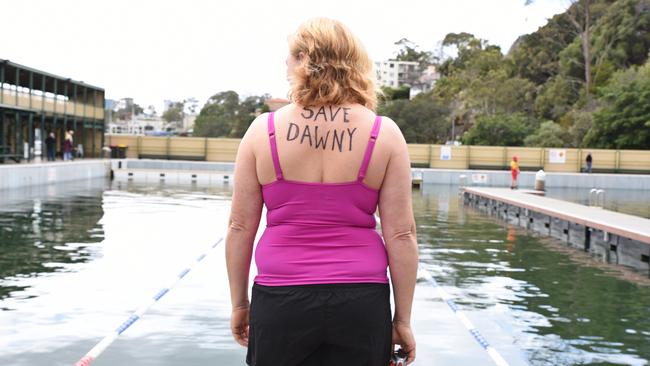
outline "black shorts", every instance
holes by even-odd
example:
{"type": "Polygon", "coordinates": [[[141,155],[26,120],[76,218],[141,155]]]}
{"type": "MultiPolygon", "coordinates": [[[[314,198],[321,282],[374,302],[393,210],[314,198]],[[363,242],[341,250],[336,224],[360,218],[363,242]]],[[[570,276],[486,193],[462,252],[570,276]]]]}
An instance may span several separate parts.
{"type": "Polygon", "coordinates": [[[388,284],[342,284],[279,286],[265,286],[253,284],[250,314],[249,345],[246,360],[247,364],[253,366],[319,366],[323,365],[352,366],[388,366],[391,354],[392,328],[390,301],[390,290],[388,284]]]}

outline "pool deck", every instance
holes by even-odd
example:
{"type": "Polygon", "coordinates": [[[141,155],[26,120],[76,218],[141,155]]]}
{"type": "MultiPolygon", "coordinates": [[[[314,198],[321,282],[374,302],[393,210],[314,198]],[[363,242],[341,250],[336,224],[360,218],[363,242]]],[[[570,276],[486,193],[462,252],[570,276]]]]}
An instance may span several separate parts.
{"type": "Polygon", "coordinates": [[[607,210],[600,208],[587,206],[510,189],[501,188],[463,187],[463,192],[498,201],[522,208],[534,211],[563,220],[635,240],[650,245],[650,220],[635,216],[607,210]]]}
{"type": "Polygon", "coordinates": [[[0,190],[9,189],[20,189],[32,186],[46,186],[64,182],[85,181],[96,178],[107,177],[110,172],[110,165],[111,161],[107,159],[78,159],[73,161],[65,161],[47,162],[47,161],[16,164],[0,164],[0,190]]]}
{"type": "MultiPolygon", "coordinates": [[[[120,180],[160,181],[161,176],[166,181],[174,183],[202,183],[211,184],[217,182],[232,181],[232,174],[234,170],[234,162],[215,162],[143,159],[82,159],[71,162],[32,162],[16,164],[0,164],[0,190],[10,188],[18,188],[30,185],[43,185],[91,177],[110,176],[120,180]]],[[[650,175],[634,174],[594,174],[572,173],[546,173],[546,188],[618,189],[650,190],[650,175]]],[[[463,185],[469,182],[485,187],[506,187],[510,185],[510,172],[505,170],[460,170],[417,168],[412,168],[412,177],[414,186],[422,186],[428,184],[463,185]]],[[[536,172],[521,172],[519,179],[519,187],[530,188],[535,186],[536,172]]]]}

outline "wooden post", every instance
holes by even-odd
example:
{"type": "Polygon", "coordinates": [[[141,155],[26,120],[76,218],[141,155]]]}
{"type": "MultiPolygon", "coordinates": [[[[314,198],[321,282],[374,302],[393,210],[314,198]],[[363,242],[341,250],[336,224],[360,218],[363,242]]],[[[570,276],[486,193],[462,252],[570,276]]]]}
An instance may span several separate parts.
{"type": "MultiPolygon", "coordinates": [[[[100,146],[104,147],[105,143],[104,139],[105,137],[106,117],[105,112],[102,113],[103,117],[100,121],[100,131],[101,141],[100,146]]],[[[101,94],[100,102],[100,106],[102,109],[102,111],[104,111],[103,107],[104,109],[105,98],[104,94],[101,94]]]]}
{"type": "Polygon", "coordinates": [[[4,89],[5,73],[5,69],[6,61],[3,61],[0,65],[0,104],[4,104],[4,89]]]}
{"type": "Polygon", "coordinates": [[[32,103],[33,85],[33,71],[30,71],[29,76],[29,108],[32,109],[32,103]]]}
{"type": "MultiPolygon", "coordinates": [[[[56,114],[57,112],[57,103],[58,97],[57,99],[58,89],[58,81],[55,77],[53,80],[53,92],[54,96],[53,105],[53,113],[56,114]]],[[[66,114],[66,102],[64,99],[64,114],[66,114]]],[[[66,87],[68,86],[64,86],[64,90],[66,87]]],[[[45,98],[45,93],[44,96],[45,98]]]]}
{"type": "Polygon", "coordinates": [[[16,66],[15,73],[15,106],[19,106],[19,101],[18,90],[20,82],[19,76],[20,77],[18,66],[17,68],[16,66]]]}
{"type": "Polygon", "coordinates": [[[205,137],[204,144],[204,161],[207,161],[208,153],[208,137],[205,137]]]}
{"type": "Polygon", "coordinates": [[[86,117],[86,109],[88,101],[87,98],[87,92],[88,88],[84,86],[83,91],[83,107],[82,111],[84,120],[86,117]]]}
{"type": "Polygon", "coordinates": [[[61,145],[56,142],[60,142],[60,139],[58,139],[57,130],[57,116],[55,115],[53,115],[52,119],[52,131],[54,134],[55,142],[55,146],[54,151],[55,149],[55,160],[56,158],[56,154],[59,149],[60,146],[61,145]]]}
{"type": "Polygon", "coordinates": [[[78,97],[78,87],[76,83],[74,84],[73,85],[73,94],[74,98],[73,107],[73,114],[75,117],[76,120],[77,111],[78,97]]]}
{"type": "MultiPolygon", "coordinates": [[[[84,116],[84,118],[81,121],[81,132],[80,130],[81,137],[80,141],[81,141],[83,149],[84,149],[84,159],[85,157],[85,150],[87,147],[86,145],[85,147],[86,141],[86,133],[87,121],[84,116]]],[[[77,145],[79,145],[78,142],[77,145]]]]}
{"type": "Polygon", "coordinates": [[[582,153],[582,149],[578,149],[577,153],[578,157],[577,166],[577,172],[580,173],[581,171],[582,153]]]}
{"type": "Polygon", "coordinates": [[[20,121],[20,114],[19,112],[15,112],[15,119],[14,123],[15,127],[14,136],[14,154],[17,155],[23,156],[23,154],[21,154],[22,150],[22,129],[20,121]]]}
{"type": "Polygon", "coordinates": [[[97,109],[97,93],[94,89],[93,92],[93,110],[92,131],[92,139],[93,157],[96,157],[96,133],[97,127],[96,129],[97,109]]]}
{"type": "Polygon", "coordinates": [[[40,124],[41,132],[41,157],[43,157],[44,146],[46,148],[45,142],[45,138],[49,135],[45,127],[45,115],[41,110],[41,120],[40,124]]]}
{"type": "Polygon", "coordinates": [[[32,160],[32,154],[31,150],[33,146],[34,141],[33,126],[33,113],[29,113],[28,124],[28,160],[32,160]]]}
{"type": "MultiPolygon", "coordinates": [[[[5,140],[5,121],[4,117],[5,113],[4,110],[0,110],[0,155],[4,154],[8,154],[9,153],[6,149],[8,144],[5,140]]],[[[3,158],[0,156],[0,163],[4,162],[3,158]]],[[[0,94],[2,92],[1,88],[0,90],[0,94]]],[[[2,67],[2,64],[0,64],[0,67],[2,67]]]]}
{"type": "Polygon", "coordinates": [[[65,138],[65,134],[68,130],[68,121],[67,114],[64,114],[63,123],[63,133],[62,140],[63,142],[65,138]]]}
{"type": "Polygon", "coordinates": [[[45,75],[41,75],[41,93],[42,91],[41,100],[41,113],[45,114],[44,113],[45,105],[45,101],[46,77],[45,75]]]}
{"type": "MultiPolygon", "coordinates": [[[[66,96],[67,100],[64,98],[64,114],[67,114],[67,104],[71,102],[71,98],[68,95],[68,87],[69,81],[66,81],[64,84],[64,96],[65,98],[66,96]]],[[[55,87],[56,90],[57,80],[58,79],[54,79],[55,87]]]]}

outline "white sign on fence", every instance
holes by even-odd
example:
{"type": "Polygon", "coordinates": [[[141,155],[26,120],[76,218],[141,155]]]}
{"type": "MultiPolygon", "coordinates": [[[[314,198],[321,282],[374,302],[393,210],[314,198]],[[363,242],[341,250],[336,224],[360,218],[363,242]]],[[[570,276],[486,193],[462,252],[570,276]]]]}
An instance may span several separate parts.
{"type": "Polygon", "coordinates": [[[440,151],[440,160],[451,160],[452,156],[452,150],[450,146],[441,146],[440,151]]]}
{"type": "Polygon", "coordinates": [[[564,149],[550,149],[549,152],[549,163],[557,163],[562,164],[566,163],[566,150],[564,149]]]}

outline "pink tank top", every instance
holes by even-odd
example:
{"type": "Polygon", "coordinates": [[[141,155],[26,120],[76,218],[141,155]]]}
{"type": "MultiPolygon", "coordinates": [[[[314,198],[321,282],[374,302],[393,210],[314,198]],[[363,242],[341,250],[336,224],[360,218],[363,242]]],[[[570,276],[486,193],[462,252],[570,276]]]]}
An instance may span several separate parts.
{"type": "Polygon", "coordinates": [[[258,274],[253,281],[261,285],[274,286],[341,283],[388,283],[387,272],[387,255],[383,240],[375,229],[376,223],[374,215],[377,207],[379,191],[368,186],[363,182],[381,124],[381,117],[376,117],[356,181],[339,183],[318,183],[284,180],[280,165],[277,148],[273,113],[269,113],[268,130],[276,180],[262,186],[263,199],[267,209],[267,226],[256,247],[255,256],[258,274]]]}

